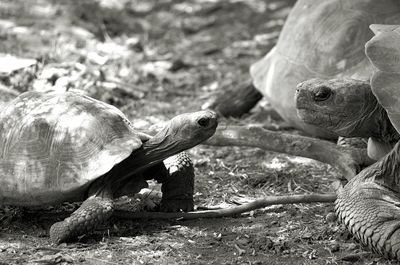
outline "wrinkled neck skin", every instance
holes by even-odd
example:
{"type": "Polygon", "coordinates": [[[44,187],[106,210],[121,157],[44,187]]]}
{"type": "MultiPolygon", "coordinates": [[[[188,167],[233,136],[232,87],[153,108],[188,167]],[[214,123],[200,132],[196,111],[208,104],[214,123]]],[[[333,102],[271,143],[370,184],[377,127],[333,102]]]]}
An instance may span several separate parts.
{"type": "Polygon", "coordinates": [[[168,157],[178,153],[190,147],[181,141],[173,140],[170,139],[176,138],[175,132],[168,127],[164,128],[158,133],[147,141],[142,144],[142,147],[132,152],[132,154],[126,159],[120,163],[117,167],[121,167],[119,171],[121,171],[125,173],[129,173],[129,177],[130,176],[154,165],[161,162],[168,157]],[[135,169],[134,171],[126,169],[131,169],[135,169]]]}
{"type": "Polygon", "coordinates": [[[137,168],[148,167],[155,164],[160,162],[166,158],[173,155],[178,153],[190,147],[183,142],[175,140],[170,140],[176,138],[175,132],[168,127],[164,128],[152,138],[145,142],[143,144],[141,148],[133,152],[131,156],[135,157],[130,164],[133,168],[137,168]]]}
{"type": "Polygon", "coordinates": [[[384,187],[389,190],[395,191],[397,195],[400,191],[400,154],[400,142],[398,142],[392,150],[391,152],[390,152],[380,160],[375,163],[369,167],[360,172],[358,176],[357,176],[352,180],[356,182],[355,185],[360,182],[374,182],[384,187]]]}
{"type": "Polygon", "coordinates": [[[375,137],[387,143],[391,143],[395,144],[399,139],[400,141],[400,136],[396,129],[395,129],[390,120],[385,109],[378,103],[377,104],[376,111],[376,115],[374,115],[374,117],[371,122],[375,121],[376,127],[374,131],[370,133],[372,137],[375,137]]]}
{"type": "MultiPolygon", "coordinates": [[[[347,132],[354,132],[354,134],[351,133],[343,136],[348,137],[361,137],[366,138],[373,137],[387,143],[393,143],[397,142],[400,138],[400,136],[396,130],[392,125],[390,121],[384,108],[375,100],[374,104],[370,104],[366,105],[366,109],[361,112],[367,114],[362,116],[356,122],[352,123],[345,127],[340,130],[347,132]]],[[[340,135],[340,131],[337,131],[339,135],[340,135]]]]}

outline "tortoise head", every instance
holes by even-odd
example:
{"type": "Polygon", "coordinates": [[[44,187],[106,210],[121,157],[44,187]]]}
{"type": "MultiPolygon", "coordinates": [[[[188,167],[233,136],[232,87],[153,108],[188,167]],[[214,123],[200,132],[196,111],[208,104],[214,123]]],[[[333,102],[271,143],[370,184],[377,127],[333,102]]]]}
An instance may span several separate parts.
{"type": "MultiPolygon", "coordinates": [[[[372,134],[371,130],[375,130],[374,126],[377,120],[384,111],[377,101],[371,90],[369,83],[362,81],[351,79],[333,79],[329,80],[317,79],[311,79],[298,84],[295,97],[297,112],[298,116],[307,123],[321,127],[333,132],[340,136],[347,137],[368,137],[372,134]]],[[[376,125],[377,129],[380,126],[376,125]]]]}
{"type": "Polygon", "coordinates": [[[142,146],[146,149],[147,154],[155,154],[155,157],[163,156],[164,158],[193,147],[211,137],[214,133],[218,124],[217,115],[215,112],[208,110],[200,111],[191,113],[187,113],[176,116],[166,123],[163,129],[142,146]]]}
{"type": "Polygon", "coordinates": [[[218,122],[216,113],[210,110],[200,111],[191,113],[187,113],[179,115],[171,119],[167,124],[164,129],[166,136],[171,142],[176,143],[186,149],[196,145],[202,142],[212,136],[215,132],[218,122]]]}

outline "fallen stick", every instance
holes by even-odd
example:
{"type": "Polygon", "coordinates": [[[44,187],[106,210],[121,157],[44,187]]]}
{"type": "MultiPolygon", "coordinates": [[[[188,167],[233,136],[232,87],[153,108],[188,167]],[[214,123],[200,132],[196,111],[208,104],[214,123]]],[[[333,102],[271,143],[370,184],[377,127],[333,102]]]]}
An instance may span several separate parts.
{"type": "Polygon", "coordinates": [[[339,169],[344,176],[349,180],[356,175],[359,166],[367,166],[375,162],[368,157],[366,149],[362,149],[349,147],[339,146],[334,143],[325,140],[275,131],[266,130],[260,127],[244,126],[219,126],[214,136],[207,140],[204,144],[215,146],[238,146],[257,147],[268,151],[272,151],[309,158],[329,164],[339,169]]]}
{"type": "Polygon", "coordinates": [[[311,194],[299,195],[277,196],[270,196],[260,199],[258,199],[252,202],[230,208],[214,210],[187,212],[134,212],[122,210],[117,210],[112,215],[118,218],[129,219],[187,219],[210,218],[230,217],[254,210],[273,205],[301,203],[323,203],[334,202],[336,199],[336,194],[333,193],[329,194],[311,194]]]}

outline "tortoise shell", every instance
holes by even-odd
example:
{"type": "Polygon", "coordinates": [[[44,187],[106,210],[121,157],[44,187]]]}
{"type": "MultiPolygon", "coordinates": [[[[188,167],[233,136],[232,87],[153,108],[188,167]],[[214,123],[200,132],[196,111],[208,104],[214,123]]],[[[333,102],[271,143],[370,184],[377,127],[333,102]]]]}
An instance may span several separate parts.
{"type": "Polygon", "coordinates": [[[375,69],[374,73],[371,79],[371,84],[372,90],[378,101],[385,109],[393,126],[400,133],[400,69],[400,25],[371,25],[371,29],[375,32],[376,36],[371,39],[365,46],[365,51],[372,64],[374,65],[375,69]]]}
{"type": "Polygon", "coordinates": [[[117,108],[89,97],[71,92],[32,92],[23,93],[4,108],[0,115],[0,201],[5,204],[22,205],[40,205],[60,202],[68,200],[72,201],[89,186],[92,181],[109,171],[112,167],[126,158],[135,150],[142,145],[140,134],[134,130],[131,124],[117,108]]]}
{"type": "Polygon", "coordinates": [[[368,28],[371,23],[389,23],[396,24],[400,23],[400,4],[398,0],[384,0],[380,1],[368,0],[354,0],[350,1],[336,0],[317,1],[311,0],[298,0],[288,17],[275,47],[261,60],[252,65],[250,70],[255,85],[284,119],[293,125],[313,135],[330,138],[334,136],[321,129],[304,123],[301,119],[297,117],[294,97],[297,83],[316,77],[321,78],[348,77],[361,80],[368,80],[372,70],[364,52],[364,44],[374,35],[368,28]]]}

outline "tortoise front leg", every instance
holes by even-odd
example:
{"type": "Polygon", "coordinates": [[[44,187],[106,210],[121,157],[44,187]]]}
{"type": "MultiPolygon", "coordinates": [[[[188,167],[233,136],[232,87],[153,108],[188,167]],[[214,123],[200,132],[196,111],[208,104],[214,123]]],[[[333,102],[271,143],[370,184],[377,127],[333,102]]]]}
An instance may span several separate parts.
{"type": "Polygon", "coordinates": [[[50,229],[50,237],[53,242],[57,244],[74,240],[78,236],[83,234],[88,231],[93,230],[98,224],[102,223],[112,216],[113,210],[113,199],[105,197],[101,197],[93,195],[84,201],[80,207],[76,211],[71,214],[71,216],[60,222],[53,224],[50,229]]]}
{"type": "Polygon", "coordinates": [[[162,184],[161,190],[163,194],[161,202],[161,210],[170,212],[181,211],[192,211],[194,208],[193,196],[194,192],[194,170],[192,162],[187,153],[183,152],[163,160],[163,162],[169,173],[159,180],[162,184]]]}

